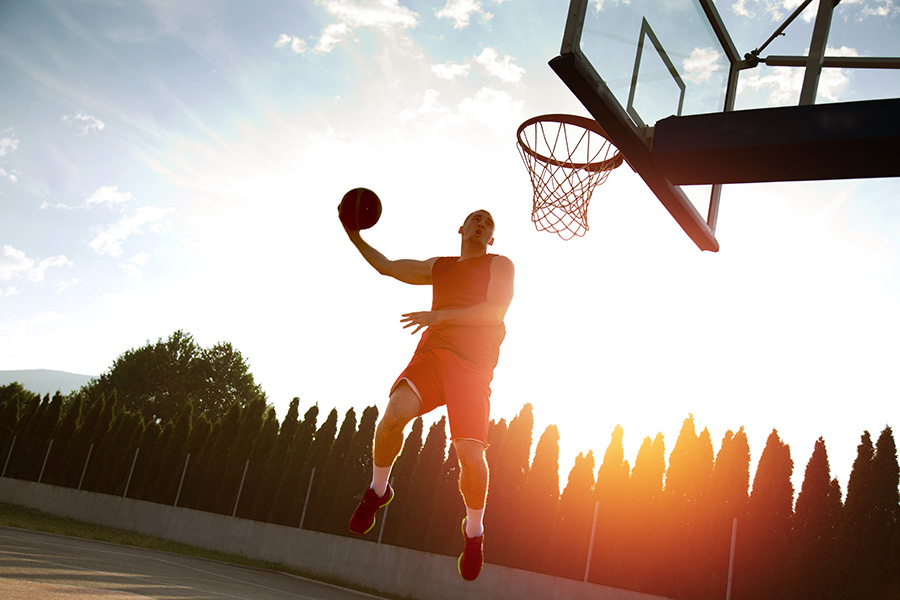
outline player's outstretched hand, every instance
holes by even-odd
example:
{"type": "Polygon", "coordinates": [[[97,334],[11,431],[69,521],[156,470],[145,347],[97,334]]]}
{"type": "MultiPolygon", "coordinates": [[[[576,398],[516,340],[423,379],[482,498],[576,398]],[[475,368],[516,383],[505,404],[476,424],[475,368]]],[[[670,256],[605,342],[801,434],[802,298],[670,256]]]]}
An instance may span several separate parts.
{"type": "Polygon", "coordinates": [[[437,315],[432,311],[421,311],[417,312],[411,312],[402,315],[401,322],[406,324],[402,325],[404,329],[412,327],[416,327],[410,334],[414,334],[426,327],[433,325],[437,323],[437,315]]]}

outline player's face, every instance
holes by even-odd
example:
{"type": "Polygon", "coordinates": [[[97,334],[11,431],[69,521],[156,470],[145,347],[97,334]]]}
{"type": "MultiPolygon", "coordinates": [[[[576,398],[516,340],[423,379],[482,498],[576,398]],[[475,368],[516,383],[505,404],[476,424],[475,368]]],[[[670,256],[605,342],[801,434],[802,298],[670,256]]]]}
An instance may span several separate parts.
{"type": "Polygon", "coordinates": [[[482,210],[478,210],[468,216],[459,231],[463,239],[482,244],[487,246],[493,243],[493,238],[495,227],[492,216],[486,211],[482,210]]]}

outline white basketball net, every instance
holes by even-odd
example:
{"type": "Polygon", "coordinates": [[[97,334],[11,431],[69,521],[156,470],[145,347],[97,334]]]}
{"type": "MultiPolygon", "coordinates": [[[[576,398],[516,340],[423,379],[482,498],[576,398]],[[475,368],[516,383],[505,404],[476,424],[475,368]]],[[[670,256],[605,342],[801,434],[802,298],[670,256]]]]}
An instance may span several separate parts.
{"type": "Polygon", "coordinates": [[[587,210],[594,188],[605,181],[611,171],[622,163],[622,155],[600,132],[596,123],[588,119],[563,115],[550,115],[527,120],[519,129],[517,147],[530,176],[533,189],[533,201],[532,220],[538,230],[556,233],[565,241],[588,232],[587,210]]]}

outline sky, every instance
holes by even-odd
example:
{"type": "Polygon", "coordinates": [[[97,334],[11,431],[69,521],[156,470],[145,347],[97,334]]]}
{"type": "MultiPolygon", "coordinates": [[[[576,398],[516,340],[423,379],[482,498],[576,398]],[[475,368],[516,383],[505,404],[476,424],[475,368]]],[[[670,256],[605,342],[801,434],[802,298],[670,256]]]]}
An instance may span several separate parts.
{"type": "MultiPolygon", "coordinates": [[[[726,431],[745,427],[751,445],[751,473],[773,428],[791,446],[797,491],[817,437],[825,437],[833,474],[845,490],[860,436],[899,422],[897,366],[900,355],[900,178],[725,186],[716,229],[720,252],[699,252],[630,167],[619,167],[591,197],[588,234],[570,241],[536,230],[530,220],[532,187],[515,145],[516,127],[529,116],[550,113],[588,114],[546,63],[558,54],[568,6],[564,0],[309,0],[298,1],[32,0],[0,4],[0,369],[49,369],[99,376],[124,352],[184,330],[205,348],[224,340],[240,351],[281,419],[293,397],[326,410],[385,406],[389,389],[418,342],[400,323],[401,313],[430,308],[430,287],[405,285],[379,275],[357,254],[337,220],[336,207],[345,190],[363,185],[379,193],[383,218],[363,237],[390,258],[426,258],[459,252],[458,225],[474,209],[489,209],[498,223],[492,251],[511,257],[516,266],[516,290],[493,386],[492,418],[512,420],[526,402],[534,405],[536,440],[550,423],[560,427],[562,485],[577,453],[593,450],[599,463],[617,423],[625,429],[625,456],[632,464],[643,438],[662,432],[670,453],[684,419],[693,414],[698,431],[708,427],[716,451],[726,431]]],[[[900,5],[894,0],[843,0],[835,11],[828,54],[900,57],[900,5]]],[[[741,54],[759,46],[799,3],[791,0],[739,0],[716,3],[741,54]]],[[[825,71],[817,102],[900,97],[900,72],[825,71]]],[[[796,104],[802,72],[762,67],[742,73],[737,108],[796,104]]],[[[809,47],[815,1],[763,54],[802,54],[809,47]]],[[[611,9],[616,0],[591,0],[590,11],[611,9]]]]}

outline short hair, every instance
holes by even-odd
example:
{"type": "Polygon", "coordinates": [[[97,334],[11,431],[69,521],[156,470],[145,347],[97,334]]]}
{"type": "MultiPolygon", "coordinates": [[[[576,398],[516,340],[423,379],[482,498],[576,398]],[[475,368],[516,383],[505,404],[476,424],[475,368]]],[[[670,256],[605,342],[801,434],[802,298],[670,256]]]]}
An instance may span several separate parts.
{"type": "Polygon", "coordinates": [[[469,214],[464,220],[465,224],[469,219],[471,217],[476,213],[479,212],[483,212],[487,214],[493,221],[494,219],[492,215],[489,211],[488,211],[484,209],[477,209],[469,214]]]}

